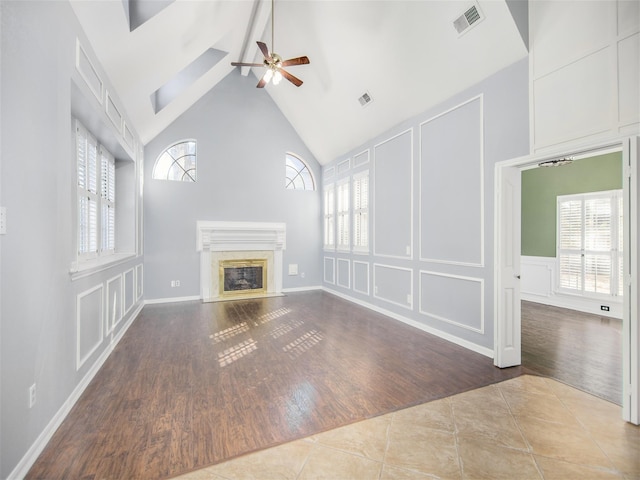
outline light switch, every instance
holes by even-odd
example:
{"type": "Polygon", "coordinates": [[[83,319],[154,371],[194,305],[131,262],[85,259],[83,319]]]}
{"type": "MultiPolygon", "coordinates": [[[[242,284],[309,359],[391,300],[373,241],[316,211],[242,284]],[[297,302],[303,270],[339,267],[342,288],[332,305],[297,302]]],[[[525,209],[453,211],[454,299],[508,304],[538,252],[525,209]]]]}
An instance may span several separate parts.
{"type": "Polygon", "coordinates": [[[291,275],[298,275],[298,264],[289,264],[288,269],[288,274],[291,275]]]}

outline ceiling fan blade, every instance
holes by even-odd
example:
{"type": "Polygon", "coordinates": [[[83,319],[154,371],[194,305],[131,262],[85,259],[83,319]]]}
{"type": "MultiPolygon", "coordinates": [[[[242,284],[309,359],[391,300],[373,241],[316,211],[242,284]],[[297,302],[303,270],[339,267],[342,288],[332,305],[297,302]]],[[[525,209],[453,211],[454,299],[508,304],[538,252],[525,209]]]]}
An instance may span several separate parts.
{"type": "Polygon", "coordinates": [[[267,74],[265,73],[260,80],[256,86],[256,88],[264,88],[267,82],[266,80],[266,76],[267,74]]]}
{"type": "Polygon", "coordinates": [[[265,65],[261,63],[253,63],[235,62],[231,62],[231,65],[234,66],[244,66],[257,67],[261,67],[265,65]]]}
{"type": "Polygon", "coordinates": [[[265,43],[258,41],[256,42],[262,53],[265,58],[268,62],[272,62],[273,60],[269,51],[268,48],[265,43]]]}
{"type": "Polygon", "coordinates": [[[309,64],[310,62],[307,56],[301,56],[303,57],[299,57],[283,61],[280,65],[284,67],[292,66],[309,64]]]}
{"type": "Polygon", "coordinates": [[[302,85],[303,81],[294,76],[285,70],[281,68],[279,70],[280,72],[285,78],[298,87],[302,85]]]}

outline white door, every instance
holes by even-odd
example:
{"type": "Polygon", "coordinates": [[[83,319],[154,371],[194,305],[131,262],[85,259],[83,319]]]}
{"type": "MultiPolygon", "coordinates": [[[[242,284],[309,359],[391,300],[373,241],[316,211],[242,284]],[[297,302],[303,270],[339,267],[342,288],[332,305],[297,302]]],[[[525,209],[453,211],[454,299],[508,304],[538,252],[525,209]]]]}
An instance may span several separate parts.
{"type": "Polygon", "coordinates": [[[640,331],[638,318],[640,311],[640,295],[638,283],[640,272],[640,259],[638,258],[640,238],[640,176],[638,171],[640,151],[640,137],[631,137],[624,145],[623,151],[624,179],[623,184],[625,203],[624,237],[625,241],[624,248],[625,254],[624,277],[627,283],[624,297],[623,332],[623,418],[628,421],[637,425],[640,423],[640,362],[638,351],[640,344],[640,331]]]}
{"type": "Polygon", "coordinates": [[[496,265],[496,313],[497,319],[495,333],[495,353],[494,364],[502,368],[521,364],[521,320],[520,297],[520,266],[521,232],[520,222],[521,208],[521,173],[518,167],[502,167],[497,170],[498,206],[499,212],[497,220],[495,261],[496,265]]]}

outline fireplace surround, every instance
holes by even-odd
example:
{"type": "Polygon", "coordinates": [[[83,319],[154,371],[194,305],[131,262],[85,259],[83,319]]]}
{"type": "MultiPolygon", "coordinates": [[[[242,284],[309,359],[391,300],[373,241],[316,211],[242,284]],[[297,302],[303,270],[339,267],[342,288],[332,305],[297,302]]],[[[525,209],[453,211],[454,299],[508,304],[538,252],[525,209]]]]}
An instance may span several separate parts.
{"type": "Polygon", "coordinates": [[[282,295],[283,265],[283,251],[286,246],[286,224],[282,223],[258,222],[231,222],[197,221],[197,243],[196,248],[200,255],[200,295],[203,302],[219,301],[234,298],[246,298],[282,295]],[[230,261],[241,262],[263,262],[266,267],[264,278],[265,285],[254,292],[242,292],[242,294],[223,294],[224,289],[220,282],[220,272],[221,266],[230,261]]]}

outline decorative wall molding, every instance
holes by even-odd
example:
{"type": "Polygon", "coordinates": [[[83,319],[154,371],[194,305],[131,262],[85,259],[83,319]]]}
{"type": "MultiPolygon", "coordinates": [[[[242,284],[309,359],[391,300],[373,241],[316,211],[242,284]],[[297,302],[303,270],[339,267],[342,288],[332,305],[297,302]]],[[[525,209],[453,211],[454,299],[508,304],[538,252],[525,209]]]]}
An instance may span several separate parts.
{"type": "Polygon", "coordinates": [[[106,287],[107,294],[106,305],[107,312],[106,319],[106,333],[110,334],[123,318],[123,304],[122,300],[123,294],[123,288],[122,275],[120,274],[106,281],[106,287]]]}
{"type": "Polygon", "coordinates": [[[370,271],[369,262],[366,262],[354,260],[353,263],[353,291],[366,295],[370,295],[370,271]],[[366,269],[364,275],[359,276],[357,270],[362,268],[366,269]],[[365,283],[365,288],[361,288],[361,283],[365,283]]]}
{"type": "Polygon", "coordinates": [[[123,272],[123,290],[124,314],[127,315],[135,303],[135,272],[133,267],[123,272]]]}
{"type": "Polygon", "coordinates": [[[443,322],[481,334],[485,334],[484,296],[485,298],[484,279],[480,278],[448,274],[432,271],[420,270],[419,275],[419,309],[420,313],[443,322]],[[431,302],[442,301],[449,313],[447,316],[429,310],[429,308],[437,308],[435,304],[425,305],[423,301],[423,294],[425,286],[422,278],[426,276],[432,277],[434,281],[443,280],[441,287],[443,291],[439,291],[431,302]],[[463,284],[470,282],[477,285],[477,292],[470,292],[468,285],[466,293],[463,284]],[[477,327],[464,322],[464,320],[472,320],[475,313],[479,314],[477,327]],[[450,318],[451,314],[457,312],[461,318],[450,318]],[[467,308],[473,311],[462,311],[467,308]],[[467,296],[462,296],[464,291],[467,296]]]}
{"type": "MultiPolygon", "coordinates": [[[[477,267],[484,267],[485,236],[484,177],[485,164],[484,159],[484,95],[480,94],[454,106],[424,121],[419,124],[419,213],[418,217],[419,249],[420,260],[433,263],[477,267]],[[476,245],[477,257],[463,259],[463,254],[458,252],[458,257],[440,258],[432,252],[425,252],[423,246],[423,227],[426,221],[424,213],[424,205],[447,200],[440,195],[436,198],[425,198],[430,191],[423,186],[423,171],[425,164],[423,139],[425,135],[425,129],[430,123],[445,119],[449,115],[460,112],[478,102],[477,132],[464,131],[455,133],[468,140],[475,134],[478,141],[477,164],[468,166],[461,163],[456,167],[452,167],[452,171],[462,168],[474,168],[473,175],[453,175],[456,179],[455,185],[446,193],[454,200],[462,198],[464,193],[468,198],[472,185],[477,186],[478,195],[473,202],[466,201],[463,207],[450,214],[459,222],[461,231],[469,228],[465,223],[464,215],[468,215],[467,220],[471,222],[478,221],[478,232],[473,232],[473,238],[463,234],[457,235],[460,240],[465,239],[465,245],[476,245]],[[465,177],[469,180],[470,184],[463,184],[465,177]]],[[[442,225],[435,225],[430,231],[437,235],[442,225]]],[[[452,225],[450,219],[446,222],[447,228],[455,227],[457,224],[452,225]]]]}
{"type": "Polygon", "coordinates": [[[104,336],[103,318],[104,316],[103,293],[104,288],[102,283],[99,284],[77,295],[76,300],[76,370],[79,370],[84,364],[98,349],[102,343],[104,336]]]}
{"type": "Polygon", "coordinates": [[[411,310],[413,309],[413,269],[409,268],[373,263],[373,281],[374,287],[373,296],[379,299],[392,304],[411,310]],[[404,284],[397,278],[390,280],[392,274],[383,274],[384,270],[395,273],[398,277],[405,275],[404,284]],[[400,293],[396,292],[390,292],[389,285],[399,290],[404,286],[404,291],[400,293]],[[385,283],[389,283],[385,287],[381,289],[380,286],[385,283]],[[404,272],[399,275],[398,272],[404,272]],[[393,299],[390,293],[393,293],[393,299]],[[382,294],[380,290],[383,290],[382,294]]]}
{"type": "Polygon", "coordinates": [[[337,261],[337,285],[348,289],[351,287],[350,270],[350,259],[338,258],[337,261]],[[346,264],[346,270],[344,265],[346,264]]]}
{"type": "Polygon", "coordinates": [[[331,257],[324,257],[323,264],[323,272],[324,270],[323,277],[325,282],[334,285],[336,276],[335,271],[335,258],[331,257]]]}

